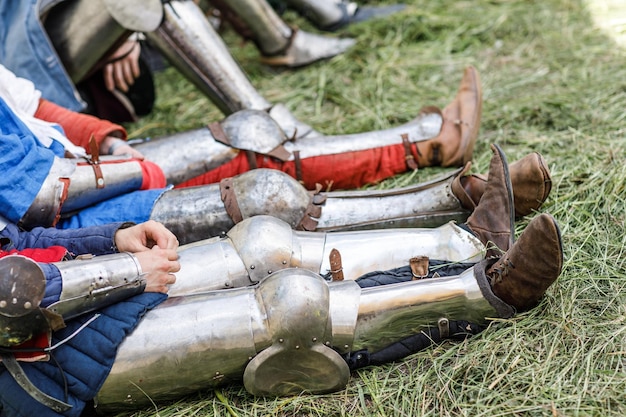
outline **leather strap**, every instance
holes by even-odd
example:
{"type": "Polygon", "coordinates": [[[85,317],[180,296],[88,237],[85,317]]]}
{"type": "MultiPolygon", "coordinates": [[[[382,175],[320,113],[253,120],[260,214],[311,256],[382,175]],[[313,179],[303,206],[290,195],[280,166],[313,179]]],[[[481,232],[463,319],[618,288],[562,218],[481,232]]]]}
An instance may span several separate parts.
{"type": "Polygon", "coordinates": [[[213,122],[207,125],[208,128],[215,140],[228,146],[232,147],[232,146],[227,136],[220,123],[218,122],[213,122]]]}
{"type": "Polygon", "coordinates": [[[410,259],[409,263],[413,277],[413,280],[417,280],[422,279],[428,276],[429,268],[429,258],[426,256],[418,256],[410,259]]]}
{"type": "Polygon", "coordinates": [[[105,187],[105,183],[101,169],[100,165],[99,154],[99,150],[98,145],[93,134],[92,134],[89,140],[91,154],[89,159],[87,159],[88,163],[92,166],[96,179],[96,188],[101,189],[105,187]]]}
{"type": "Polygon", "coordinates": [[[340,253],[337,249],[333,248],[330,253],[329,257],[330,265],[330,270],[332,281],[343,281],[344,279],[341,256],[340,253]]]}
{"type": "Polygon", "coordinates": [[[28,378],[23,369],[19,364],[14,355],[11,354],[1,353],[0,357],[6,368],[13,377],[19,386],[23,389],[34,399],[40,403],[58,413],[62,413],[67,411],[72,408],[72,405],[68,404],[53,397],[39,390],[28,378]]]}
{"type": "Polygon", "coordinates": [[[300,151],[296,149],[293,153],[294,158],[295,172],[296,179],[300,182],[302,182],[302,162],[300,156],[300,151]]]}
{"type": "Polygon", "coordinates": [[[404,133],[401,136],[404,149],[405,153],[405,158],[407,166],[410,170],[417,170],[418,168],[415,156],[413,154],[411,147],[412,144],[409,140],[408,134],[404,133]]]}
{"type": "Polygon", "coordinates": [[[318,223],[318,219],[321,215],[322,208],[320,207],[326,202],[326,195],[319,194],[322,188],[321,184],[316,184],[316,189],[309,192],[311,197],[308,205],[306,208],[302,218],[298,225],[296,226],[296,230],[312,231],[316,230],[318,223]]]}
{"type": "Polygon", "coordinates": [[[231,217],[232,221],[236,224],[242,221],[243,217],[237,201],[233,186],[233,178],[225,178],[220,181],[220,186],[221,198],[224,204],[227,214],[231,217]]]}

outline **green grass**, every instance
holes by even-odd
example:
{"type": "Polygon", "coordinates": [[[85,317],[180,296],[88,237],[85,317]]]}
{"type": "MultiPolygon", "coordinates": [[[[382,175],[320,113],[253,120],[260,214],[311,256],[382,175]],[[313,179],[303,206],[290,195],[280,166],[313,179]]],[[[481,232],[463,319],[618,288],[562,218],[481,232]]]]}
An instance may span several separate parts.
{"type": "MultiPolygon", "coordinates": [[[[342,33],[356,38],[359,44],[345,55],[295,71],[270,69],[259,64],[252,44],[243,45],[232,33],[225,34],[229,45],[259,91],[270,101],[284,103],[300,118],[324,133],[346,133],[389,127],[412,119],[423,105],[444,106],[454,97],[464,66],[475,65],[481,74],[484,90],[483,123],[474,156],[474,170],[485,171],[490,158],[489,143],[500,143],[511,162],[534,150],[543,154],[552,170],[553,190],[542,210],[554,215],[562,230],[565,254],[564,272],[537,309],[514,318],[495,322],[486,332],[462,343],[449,343],[415,354],[402,362],[355,372],[345,390],[329,395],[273,399],[251,397],[239,384],[199,393],[174,404],[165,404],[126,416],[413,416],[535,416],[589,416],[626,415],[626,279],[625,214],[626,50],[591,18],[589,5],[582,0],[406,0],[411,7],[402,14],[380,21],[355,25],[342,33]]],[[[222,117],[218,110],[172,69],[158,75],[158,102],[154,114],[129,127],[132,135],[156,135],[197,127],[222,117]]],[[[383,182],[379,187],[388,188],[418,182],[442,170],[426,169],[416,174],[406,174],[383,182]]],[[[617,31],[626,13],[624,6],[604,15],[617,31]]],[[[308,30],[314,30],[292,13],[284,18],[308,30]]],[[[518,233],[527,225],[527,219],[518,223],[518,233]]]]}

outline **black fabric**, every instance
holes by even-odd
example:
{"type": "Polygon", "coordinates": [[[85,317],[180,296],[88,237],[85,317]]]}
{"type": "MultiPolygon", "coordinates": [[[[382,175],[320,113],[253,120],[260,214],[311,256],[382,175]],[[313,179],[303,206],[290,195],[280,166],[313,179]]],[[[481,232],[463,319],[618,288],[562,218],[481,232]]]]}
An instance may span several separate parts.
{"type": "MultiPolygon", "coordinates": [[[[385,271],[373,271],[358,278],[356,281],[361,288],[365,288],[409,281],[413,279],[412,272],[409,265],[385,271]]],[[[434,276],[450,276],[459,275],[468,269],[473,267],[475,263],[450,263],[449,261],[433,260],[429,260],[429,272],[427,277],[422,279],[432,278],[434,276]]]]}
{"type": "Polygon", "coordinates": [[[394,343],[376,352],[371,353],[365,350],[348,353],[343,356],[351,371],[368,366],[375,366],[400,360],[412,354],[416,353],[433,345],[438,344],[446,340],[460,341],[483,331],[487,327],[465,321],[451,321],[449,324],[450,333],[448,337],[442,338],[438,328],[433,327],[394,343]]]}

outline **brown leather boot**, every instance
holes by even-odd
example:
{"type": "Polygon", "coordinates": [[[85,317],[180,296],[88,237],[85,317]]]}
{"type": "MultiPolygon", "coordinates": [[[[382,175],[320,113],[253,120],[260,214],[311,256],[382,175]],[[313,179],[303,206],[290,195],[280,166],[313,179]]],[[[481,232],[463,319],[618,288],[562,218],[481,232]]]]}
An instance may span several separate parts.
{"type": "MultiPolygon", "coordinates": [[[[509,165],[509,171],[514,194],[515,214],[519,218],[538,210],[547,198],[551,190],[552,181],[548,167],[543,157],[536,151],[509,165]]],[[[488,175],[480,174],[469,175],[456,177],[452,185],[452,191],[466,209],[473,210],[484,193],[487,183],[488,175]]]]}
{"type": "Polygon", "coordinates": [[[500,255],[509,249],[513,242],[514,218],[514,208],[513,193],[506,158],[500,147],[496,145],[490,145],[494,154],[491,160],[489,171],[489,178],[485,191],[476,207],[465,223],[487,248],[487,257],[500,255]]]}
{"type": "MultiPolygon", "coordinates": [[[[480,124],[482,108],[482,90],[478,73],[476,69],[470,66],[466,68],[456,97],[442,112],[443,123],[439,135],[433,139],[416,143],[418,151],[418,167],[435,166],[461,166],[471,160],[474,146],[477,136],[480,124]]],[[[422,111],[434,112],[431,108],[422,111]]]]}
{"type": "Polygon", "coordinates": [[[519,311],[525,311],[535,306],[548,288],[560,275],[563,263],[563,255],[560,231],[553,217],[544,213],[533,219],[517,241],[504,255],[504,256],[489,268],[486,273],[491,282],[493,293],[507,303],[513,306],[519,311]]]}

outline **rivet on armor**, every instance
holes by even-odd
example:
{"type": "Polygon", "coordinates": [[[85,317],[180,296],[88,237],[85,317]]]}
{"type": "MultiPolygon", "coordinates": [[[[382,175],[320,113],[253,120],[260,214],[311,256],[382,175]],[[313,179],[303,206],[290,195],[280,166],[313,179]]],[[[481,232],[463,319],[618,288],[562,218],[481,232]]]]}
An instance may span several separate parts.
{"type": "Polygon", "coordinates": [[[285,261],[284,259],[282,262],[283,265],[286,265],[287,263],[286,259],[285,261]]]}
{"type": "Polygon", "coordinates": [[[283,343],[284,341],[285,340],[281,338],[277,341],[279,341],[279,343],[283,343]]]}
{"type": "Polygon", "coordinates": [[[330,346],[330,341],[327,341],[324,343],[326,346],[330,346]]]}
{"type": "Polygon", "coordinates": [[[255,269],[255,265],[251,265],[250,268],[251,269],[255,269]]]}
{"type": "Polygon", "coordinates": [[[1,300],[3,301],[0,301],[0,308],[2,308],[6,307],[7,303],[5,300],[1,300]]]}
{"type": "Polygon", "coordinates": [[[218,376],[220,375],[220,372],[218,371],[216,371],[215,375],[218,376]]]}
{"type": "Polygon", "coordinates": [[[272,270],[268,270],[268,274],[272,274],[272,270]]]}
{"type": "Polygon", "coordinates": [[[229,287],[230,285],[230,283],[229,282],[225,282],[224,285],[225,287],[229,287]]]}
{"type": "Polygon", "coordinates": [[[32,306],[32,304],[28,301],[24,303],[24,308],[26,309],[30,309],[32,306]]]}
{"type": "Polygon", "coordinates": [[[357,356],[357,360],[363,359],[362,358],[362,354],[358,354],[357,356]]]}
{"type": "Polygon", "coordinates": [[[349,347],[350,346],[346,344],[345,346],[344,344],[344,349],[348,349],[349,347]]]}
{"type": "Polygon", "coordinates": [[[313,342],[317,342],[317,338],[315,337],[313,337],[312,340],[313,342]]]}
{"type": "Polygon", "coordinates": [[[13,298],[12,300],[12,304],[15,304],[13,305],[17,304],[17,298],[13,298]]]}
{"type": "Polygon", "coordinates": [[[301,346],[297,345],[296,344],[295,349],[299,349],[300,347],[301,346]]]}

